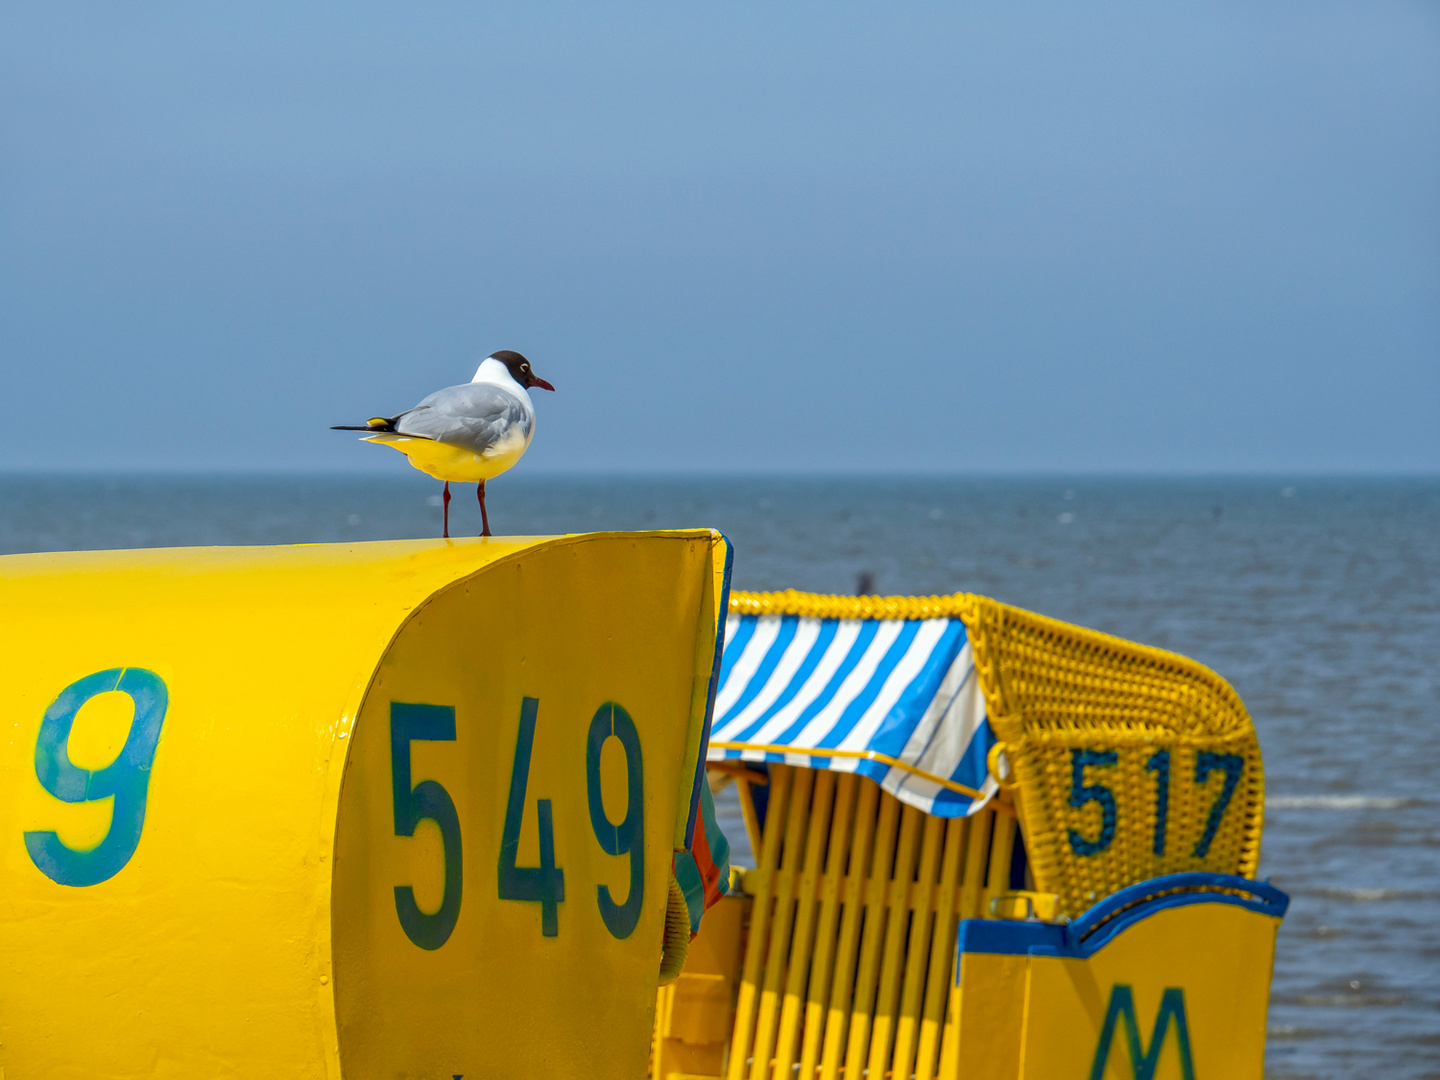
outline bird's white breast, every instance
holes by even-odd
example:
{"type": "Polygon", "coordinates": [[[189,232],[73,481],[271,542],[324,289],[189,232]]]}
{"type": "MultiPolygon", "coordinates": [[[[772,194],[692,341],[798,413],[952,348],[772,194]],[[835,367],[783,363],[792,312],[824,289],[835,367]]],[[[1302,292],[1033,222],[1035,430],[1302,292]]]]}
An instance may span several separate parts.
{"type": "Polygon", "coordinates": [[[526,389],[514,379],[505,365],[494,358],[486,358],[478,367],[472,382],[491,385],[518,399],[526,421],[522,424],[511,424],[502,436],[481,455],[491,476],[497,475],[511,467],[525,452],[533,436],[536,417],[533,403],[526,389]]]}

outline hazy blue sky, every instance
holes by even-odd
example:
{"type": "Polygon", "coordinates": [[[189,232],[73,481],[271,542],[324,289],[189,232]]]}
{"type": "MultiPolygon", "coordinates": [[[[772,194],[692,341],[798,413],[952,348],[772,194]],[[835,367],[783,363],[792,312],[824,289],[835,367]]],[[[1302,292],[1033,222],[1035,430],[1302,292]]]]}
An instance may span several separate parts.
{"type": "Polygon", "coordinates": [[[0,467],[407,469],[398,455],[324,428],[407,407],[430,390],[467,379],[487,351],[519,348],[560,391],[541,397],[538,437],[522,470],[1440,471],[1440,6],[1433,2],[849,4],[83,4],[6,0],[0,14],[0,467]]]}

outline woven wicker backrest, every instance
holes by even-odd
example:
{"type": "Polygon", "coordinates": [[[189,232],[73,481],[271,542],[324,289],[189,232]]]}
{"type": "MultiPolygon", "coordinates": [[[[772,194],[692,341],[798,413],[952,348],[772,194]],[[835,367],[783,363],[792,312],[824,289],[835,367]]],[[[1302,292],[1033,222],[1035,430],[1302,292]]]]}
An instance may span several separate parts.
{"type": "Polygon", "coordinates": [[[986,809],[969,818],[941,819],[904,805],[868,780],[850,775],[772,764],[768,810],[758,869],[746,875],[745,886],[754,899],[727,1072],[728,1080],[771,1080],[900,1077],[928,1080],[938,1075],[952,975],[957,920],[989,913],[989,900],[1007,890],[1016,820],[1007,813],[986,809]]]}
{"type": "Polygon", "coordinates": [[[1059,894],[1059,911],[1072,917],[1122,887],[1162,874],[1203,870],[1253,877],[1257,869],[1263,817],[1264,776],[1258,739],[1245,708],[1232,688],[1214,672],[1191,660],[973,596],[965,613],[990,720],[1014,772],[1027,851],[1038,890],[1059,894]]]}

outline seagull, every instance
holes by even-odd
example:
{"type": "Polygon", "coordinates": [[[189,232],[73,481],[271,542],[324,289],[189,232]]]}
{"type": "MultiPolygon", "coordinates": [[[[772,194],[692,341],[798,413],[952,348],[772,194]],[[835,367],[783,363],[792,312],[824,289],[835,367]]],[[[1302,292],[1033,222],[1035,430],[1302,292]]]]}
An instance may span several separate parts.
{"type": "Polygon", "coordinates": [[[448,387],[427,396],[413,408],[392,417],[373,417],[363,426],[333,426],[332,430],[363,431],[370,433],[361,440],[388,445],[405,454],[412,466],[443,482],[444,537],[448,538],[449,482],[476,482],[484,536],[491,536],[485,500],[485,483],[514,466],[529,446],[535,426],[535,411],[527,390],[534,387],[554,392],[554,386],[534,374],[527,358],[512,350],[500,350],[483,359],[470,383],[448,387]]]}

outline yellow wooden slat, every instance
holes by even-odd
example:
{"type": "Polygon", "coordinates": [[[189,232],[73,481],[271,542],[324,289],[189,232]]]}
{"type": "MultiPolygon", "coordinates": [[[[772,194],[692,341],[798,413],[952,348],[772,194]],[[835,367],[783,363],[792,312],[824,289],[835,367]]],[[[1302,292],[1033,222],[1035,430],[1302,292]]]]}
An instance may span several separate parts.
{"type": "Polygon", "coordinates": [[[869,877],[864,892],[864,919],[859,961],[854,988],[845,1058],[845,1080],[862,1080],[867,1055],[880,958],[880,950],[884,942],[889,886],[889,873],[895,846],[900,804],[893,796],[882,794],[869,877]]]}
{"type": "Polygon", "coordinates": [[[776,765],[770,771],[770,789],[764,838],[760,855],[760,883],[752,908],[750,934],[738,997],[735,1023],[726,1080],[743,1080],[755,1024],[759,984],[763,975],[763,965],[767,951],[764,947],[771,916],[772,887],[786,821],[792,771],[788,767],[776,765]]]}
{"type": "Polygon", "coordinates": [[[873,782],[864,782],[861,787],[843,897],[843,914],[827,1011],[819,1080],[837,1080],[845,1046],[849,1021],[856,956],[862,921],[865,869],[869,866],[876,828],[880,789],[873,782]]]}
{"type": "Polygon", "coordinates": [[[1016,827],[1015,818],[1005,813],[997,813],[990,849],[988,870],[982,904],[979,914],[983,919],[992,917],[991,900],[1010,890],[1010,866],[1016,827]]]}
{"type": "Polygon", "coordinates": [[[827,770],[818,773],[815,781],[805,853],[804,871],[798,898],[795,926],[790,949],[790,959],[774,1055],[773,1076],[786,1080],[790,1077],[799,1035],[799,1025],[803,1015],[805,990],[810,977],[813,939],[817,913],[816,899],[827,847],[827,834],[831,828],[831,809],[835,785],[835,774],[827,770]]]}
{"type": "Polygon", "coordinates": [[[933,1080],[937,1070],[941,1036],[954,962],[954,940],[956,931],[957,885],[961,870],[965,831],[969,828],[969,819],[954,819],[945,823],[945,839],[936,912],[914,1075],[917,1080],[933,1080]]]}
{"type": "MultiPolygon", "coordinates": [[[[939,905],[941,887],[938,883],[934,884],[927,890],[918,882],[912,882],[905,904],[909,911],[923,906],[933,910],[939,905]],[[928,898],[924,895],[928,890],[928,898]]],[[[762,879],[758,871],[751,870],[743,873],[741,887],[745,894],[750,896],[759,895],[762,879]]],[[[836,885],[842,897],[850,879],[846,874],[836,878],[836,885]]],[[[965,891],[963,881],[957,881],[955,886],[957,911],[965,891]]],[[[974,900],[978,914],[980,905],[978,892],[974,900]]],[[[862,877],[862,890],[863,882],[869,879],[862,877]]],[[[979,888],[983,892],[983,883],[979,888]]]]}
{"type": "Polygon", "coordinates": [[[894,868],[888,891],[888,913],[882,956],[881,972],[873,1015],[867,1070],[869,1076],[881,1077],[889,1071],[890,1053],[896,1029],[900,987],[904,970],[906,936],[911,924],[908,908],[914,882],[924,813],[912,806],[904,806],[894,868]]]}
{"type": "MultiPolygon", "coordinates": [[[[920,906],[925,906],[932,910],[939,904],[940,887],[937,882],[928,888],[928,900],[921,893],[927,891],[919,882],[913,882],[905,900],[906,909],[912,910],[920,906]]],[[[762,878],[757,870],[743,873],[741,887],[746,895],[758,895],[761,886],[762,878]]],[[[849,884],[849,875],[841,875],[835,880],[841,896],[849,884]]],[[[957,902],[964,885],[957,884],[957,902]]],[[[862,876],[862,890],[864,881],[869,879],[862,876]]]]}
{"type": "Polygon", "coordinates": [[[965,870],[962,881],[959,919],[979,917],[986,872],[991,833],[995,816],[994,810],[987,808],[969,818],[969,824],[966,835],[965,870]]]}
{"type": "Polygon", "coordinates": [[[736,778],[735,782],[745,828],[753,857],[758,858],[763,839],[754,802],[751,782],[742,778],[736,778]]]}
{"type": "MultiPolygon", "coordinates": [[[[911,924],[892,1057],[892,1073],[899,1077],[910,1077],[914,1063],[920,1015],[926,983],[926,965],[932,933],[931,922],[932,903],[936,894],[934,886],[939,866],[941,845],[945,830],[945,822],[938,818],[923,815],[923,836],[917,882],[912,908],[911,924]]],[[[933,932],[943,934],[946,930],[938,925],[933,932]]]]}
{"type": "Polygon", "coordinates": [[[727,1073],[728,1080],[872,1080],[935,1080],[944,1050],[956,923],[962,917],[987,917],[989,900],[1007,890],[1016,819],[988,808],[970,818],[944,822],[905,805],[861,777],[776,765],[772,767],[769,811],[757,870],[746,875],[746,887],[756,898],[727,1073]]]}
{"type": "Polygon", "coordinates": [[[657,998],[656,1021],[652,1033],[650,1068],[647,1076],[654,1078],[666,1077],[667,1071],[663,1051],[664,1033],[669,1027],[673,1004],[675,989],[674,984],[659,987],[657,998]]]}
{"type": "Polygon", "coordinates": [[[809,818],[810,796],[816,773],[813,769],[792,769],[790,805],[785,831],[773,913],[753,1044],[750,1080],[767,1080],[778,1027],[780,1004],[795,908],[795,893],[804,857],[804,846],[809,818]]]}
{"type": "Polygon", "coordinates": [[[855,774],[842,774],[839,779],[831,830],[819,898],[820,908],[804,1016],[803,1033],[798,1077],[813,1080],[818,1066],[828,1004],[838,921],[841,908],[842,889],[850,850],[856,795],[860,780],[855,774]]]}

